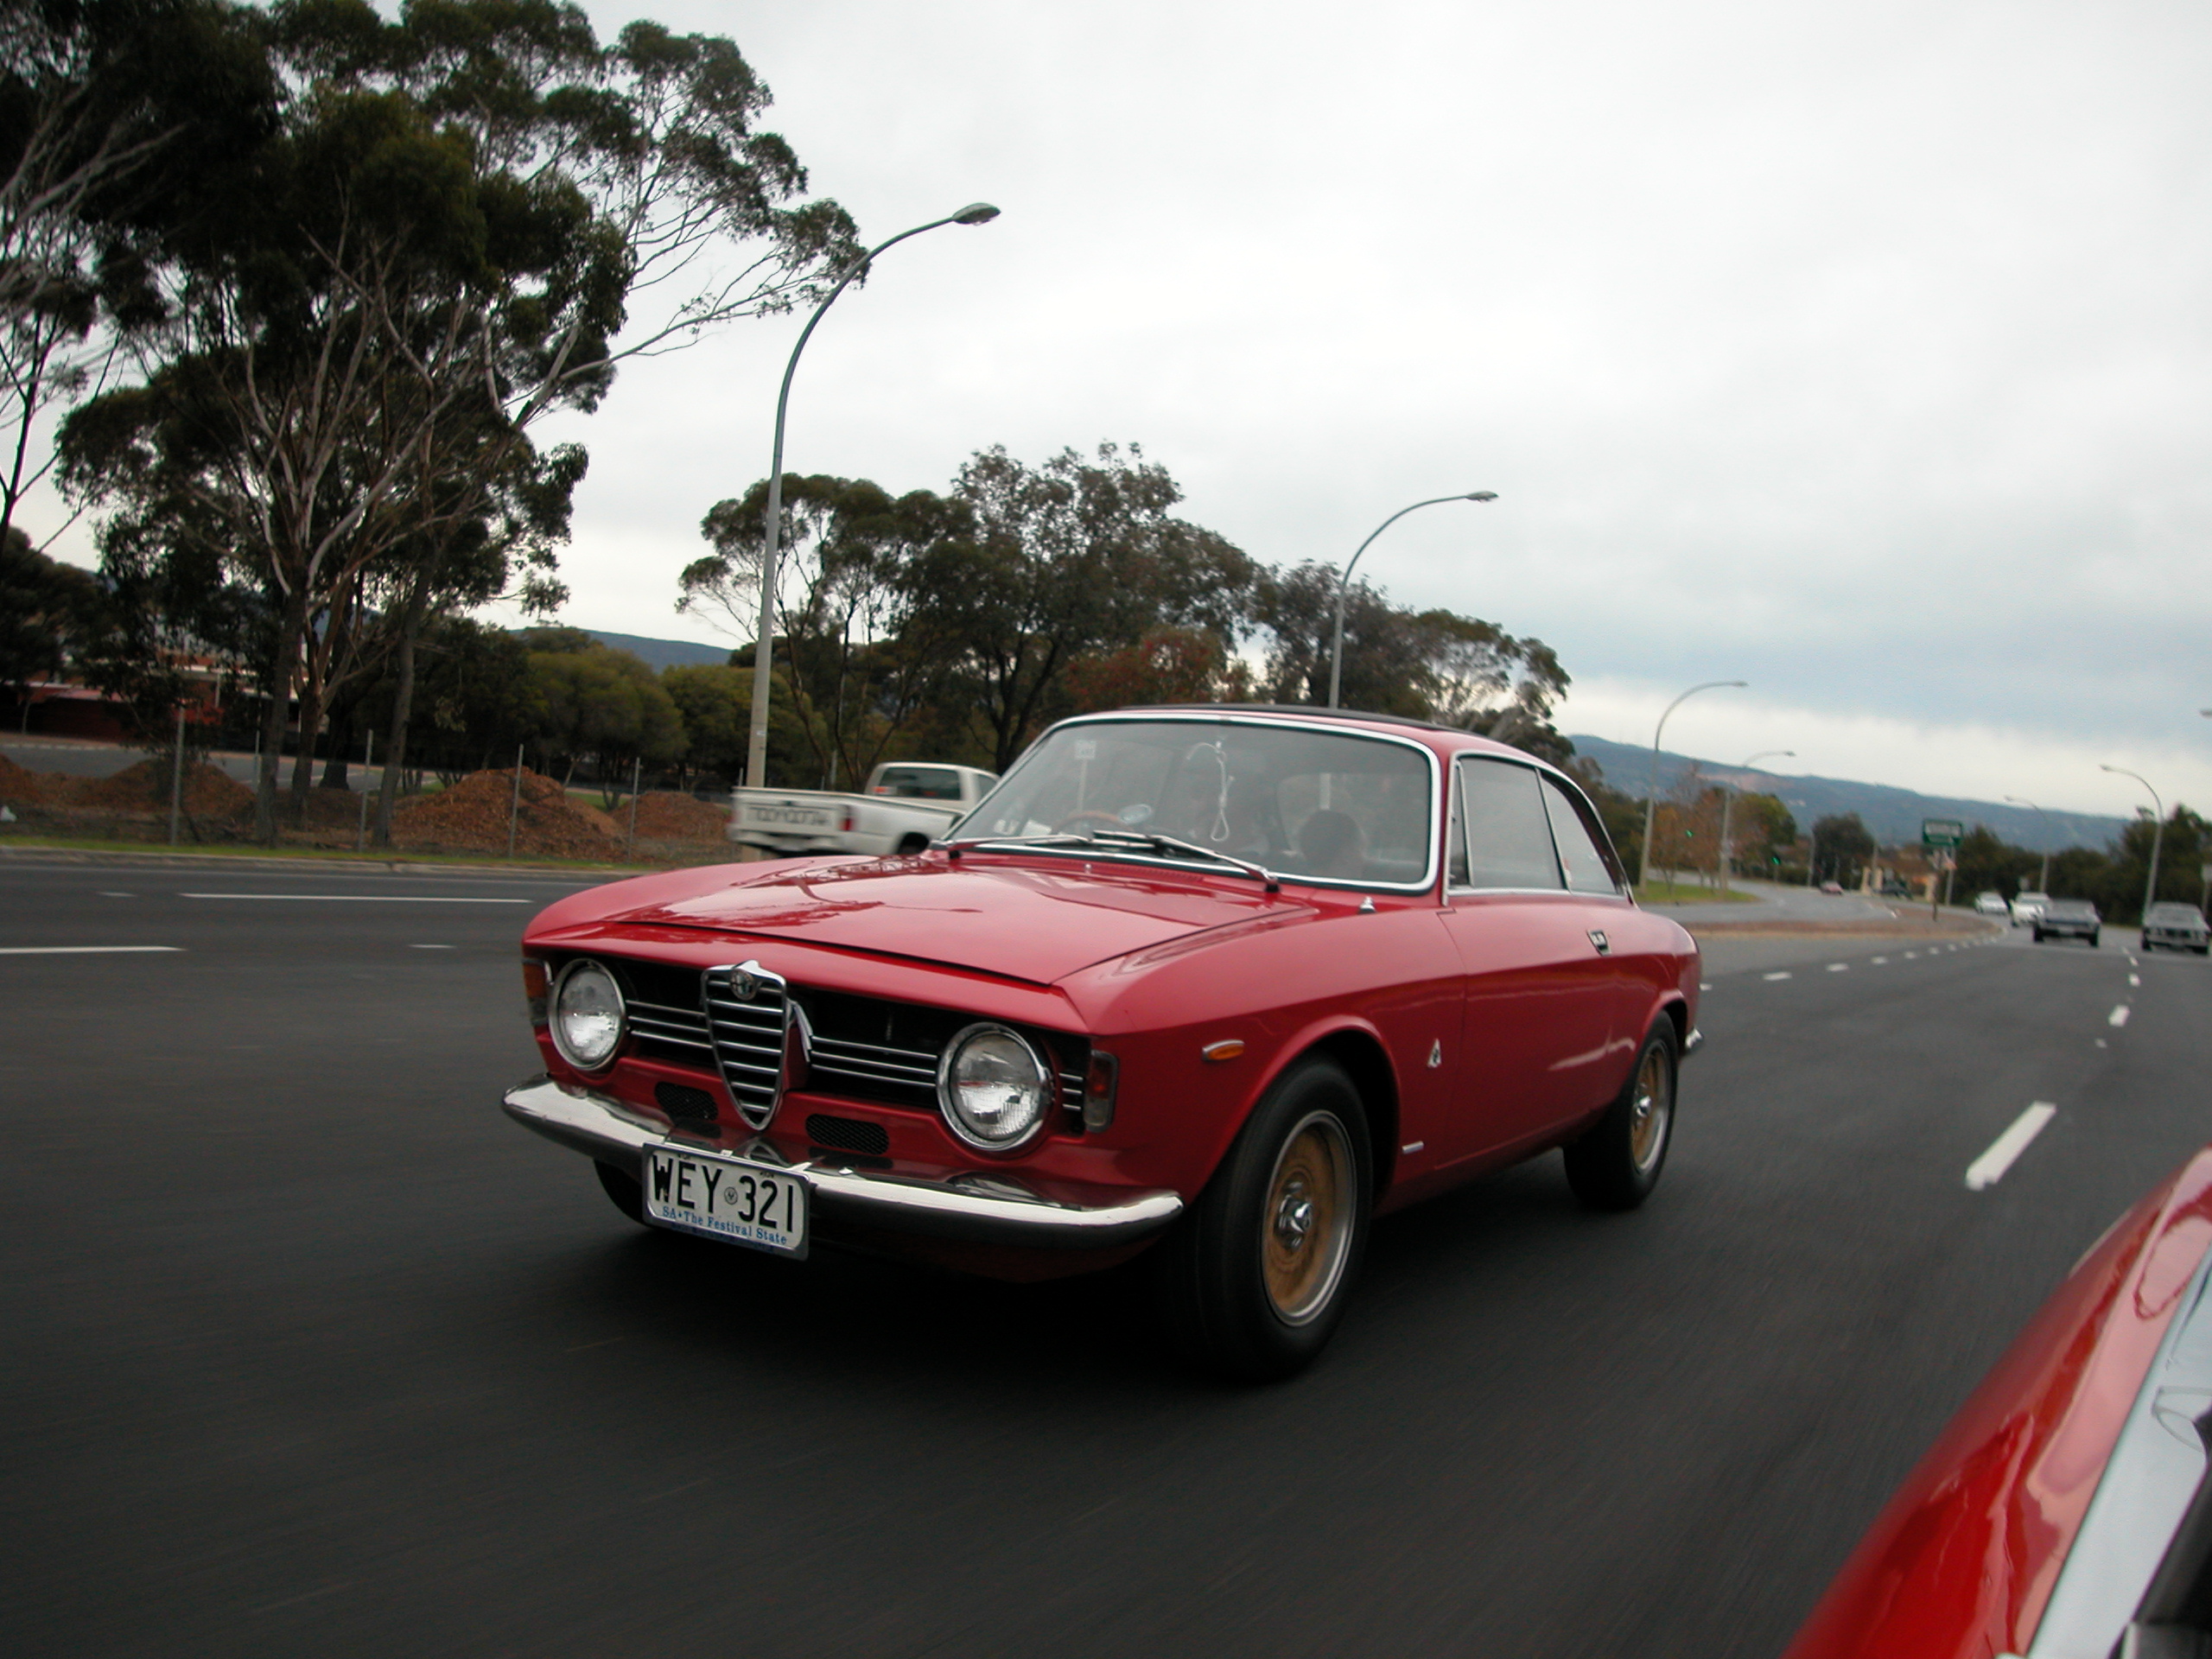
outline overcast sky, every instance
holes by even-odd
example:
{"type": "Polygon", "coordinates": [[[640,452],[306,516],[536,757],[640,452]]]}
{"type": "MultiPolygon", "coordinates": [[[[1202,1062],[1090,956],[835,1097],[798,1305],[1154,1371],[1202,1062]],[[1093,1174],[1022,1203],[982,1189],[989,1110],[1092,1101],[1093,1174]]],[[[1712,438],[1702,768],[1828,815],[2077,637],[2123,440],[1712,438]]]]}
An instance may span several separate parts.
{"type": "MultiPolygon", "coordinates": [[[[603,34],[635,15],[734,39],[777,96],[769,121],[872,241],[982,198],[1004,216],[904,243],[817,329],[794,385],[786,467],[942,489],[969,452],[998,442],[1033,462],[1064,447],[1136,442],[1185,488],[1185,512],[1267,562],[1342,561],[1385,516],[1421,497],[1486,487],[1497,502],[1425,508],[1377,541],[1361,569],[1398,601],[1471,613],[1552,643],[1576,682],[1560,726],[1648,745],[1660,709],[1694,681],[1747,679],[1682,706],[1667,747],[1723,760],[1794,748],[1770,766],[2089,811],[2128,812],[2143,794],[2101,760],[2143,772],[2166,798],[2212,810],[2212,594],[2204,556],[2212,505],[2212,13],[2177,4],[1369,4],[815,1],[777,4],[591,5],[603,34]]],[[[776,382],[801,320],[754,322],[622,376],[601,412],[573,426],[593,457],[565,569],[576,625],[712,639],[671,607],[705,510],[767,472],[776,382]]]]}

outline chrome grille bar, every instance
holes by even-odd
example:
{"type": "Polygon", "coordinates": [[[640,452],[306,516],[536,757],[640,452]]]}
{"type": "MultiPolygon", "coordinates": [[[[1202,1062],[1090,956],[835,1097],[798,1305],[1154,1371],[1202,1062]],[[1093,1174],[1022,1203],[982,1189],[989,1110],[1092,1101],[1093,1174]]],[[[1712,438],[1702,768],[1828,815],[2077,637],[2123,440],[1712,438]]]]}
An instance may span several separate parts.
{"type": "Polygon", "coordinates": [[[631,1000],[626,1005],[632,1027],[641,1038],[699,1050],[711,1055],[713,1047],[705,1015],[701,1011],[631,1000]]]}

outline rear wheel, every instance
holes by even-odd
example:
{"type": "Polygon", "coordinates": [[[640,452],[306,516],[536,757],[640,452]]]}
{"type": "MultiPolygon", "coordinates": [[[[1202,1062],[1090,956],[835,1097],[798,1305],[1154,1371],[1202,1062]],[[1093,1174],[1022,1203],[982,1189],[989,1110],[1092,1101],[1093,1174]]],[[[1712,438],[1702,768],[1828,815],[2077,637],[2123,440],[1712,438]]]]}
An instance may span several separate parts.
{"type": "Polygon", "coordinates": [[[1366,1120],[1358,1093],[1344,1070],[1327,1059],[1313,1058],[1299,1065],[1278,1081],[1254,1112],[1204,1192],[1156,1254],[1164,1315],[1179,1346],[1205,1368],[1243,1381],[1268,1381],[1294,1375],[1319,1353],[1338,1324],[1365,1244],[1372,1184],[1366,1120]]]}
{"type": "Polygon", "coordinates": [[[601,1186],[614,1206],[632,1222],[645,1226],[642,1186],[639,1180],[620,1168],[607,1163],[595,1160],[594,1166],[601,1186]]]}
{"type": "Polygon", "coordinates": [[[1577,1198],[1590,1208],[1624,1211],[1639,1206],[1656,1185],[1670,1144],[1676,1081],[1676,1039],[1672,1021],[1662,1014],[1647,1036],[1625,1087],[1596,1124],[1564,1150],[1567,1179],[1577,1198]]]}
{"type": "Polygon", "coordinates": [[[897,854],[900,855],[916,855],[926,850],[929,838],[917,833],[903,836],[897,848],[897,854]]]}
{"type": "Polygon", "coordinates": [[[2092,949],[2100,948],[2101,934],[2094,932],[2088,938],[2088,944],[2092,949]]]}

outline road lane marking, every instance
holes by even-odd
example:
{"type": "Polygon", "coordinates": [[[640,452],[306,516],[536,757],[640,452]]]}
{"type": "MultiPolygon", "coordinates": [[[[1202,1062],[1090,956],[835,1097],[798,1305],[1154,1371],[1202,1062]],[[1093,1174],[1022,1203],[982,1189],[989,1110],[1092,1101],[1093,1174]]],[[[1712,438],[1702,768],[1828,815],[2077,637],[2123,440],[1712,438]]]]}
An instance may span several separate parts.
{"type": "Polygon", "coordinates": [[[0,947],[0,955],[21,956],[62,954],[181,953],[182,947],[156,945],[77,945],[73,946],[28,947],[0,947]]]}
{"type": "Polygon", "coordinates": [[[2055,1115],[2056,1108],[2054,1103],[2040,1102],[2031,1103],[1967,1169],[1964,1183],[1969,1190],[1980,1191],[1997,1183],[2055,1115]]]}
{"type": "Polygon", "coordinates": [[[2114,1027],[2123,1027],[2127,1023],[2131,1011],[2126,1004],[2115,1006],[2109,1017],[2108,1023],[2114,1027]]]}
{"type": "Polygon", "coordinates": [[[99,895],[123,899],[136,898],[136,894],[131,893],[118,891],[101,890],[99,895]]]}
{"type": "Polygon", "coordinates": [[[451,950],[457,948],[450,944],[411,944],[410,948],[426,950],[451,950]]]}
{"type": "Polygon", "coordinates": [[[186,892],[178,896],[197,899],[226,899],[332,902],[379,902],[522,905],[536,902],[523,898],[359,894],[323,894],[186,892]]]}
{"type": "Polygon", "coordinates": [[[1763,975],[1763,979],[1769,982],[1789,980],[1793,976],[1789,970],[1770,972],[1763,975]]]}
{"type": "Polygon", "coordinates": [[[2128,977],[2128,982],[2131,987],[2139,987],[2141,982],[2139,975],[2131,973],[2128,977]]]}
{"type": "Polygon", "coordinates": [[[1885,956],[1877,956],[1872,959],[1872,965],[1887,965],[1890,959],[1885,956]]]}
{"type": "Polygon", "coordinates": [[[1827,970],[1832,973],[1847,971],[1849,964],[1843,963],[1835,963],[1827,965],[1827,970]]]}
{"type": "Polygon", "coordinates": [[[1916,960],[1919,953],[1910,950],[1904,953],[1904,960],[1916,960]]]}

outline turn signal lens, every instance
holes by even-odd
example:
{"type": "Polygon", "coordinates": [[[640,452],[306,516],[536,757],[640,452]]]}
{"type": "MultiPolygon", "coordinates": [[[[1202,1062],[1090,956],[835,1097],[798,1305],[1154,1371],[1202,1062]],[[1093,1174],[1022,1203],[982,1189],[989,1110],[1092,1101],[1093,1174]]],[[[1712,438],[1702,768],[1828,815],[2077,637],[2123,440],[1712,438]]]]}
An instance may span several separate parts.
{"type": "Polygon", "coordinates": [[[542,959],[524,957],[520,963],[531,1026],[542,1027],[548,1023],[549,978],[545,963],[542,959]]]}
{"type": "Polygon", "coordinates": [[[563,1056],[581,1071],[597,1071],[610,1062],[620,1046],[625,1027],[625,1007],[620,989],[611,973],[602,965],[588,958],[575,961],[562,971],[552,992],[550,1025],[555,1045],[563,1056]]]}
{"type": "Polygon", "coordinates": [[[1082,1121],[1085,1133],[1096,1134],[1110,1128],[1114,1118],[1118,1064],[1114,1055],[1093,1049],[1085,1074],[1082,1108],[1082,1121]]]}
{"type": "Polygon", "coordinates": [[[946,1049],[939,1065],[938,1094],[950,1126],[962,1140],[986,1150],[1006,1150],[1027,1140],[1041,1123],[1050,1094],[1051,1075],[1035,1050],[1021,1035],[1005,1027],[988,1024],[970,1027],[958,1033],[946,1049]]]}

